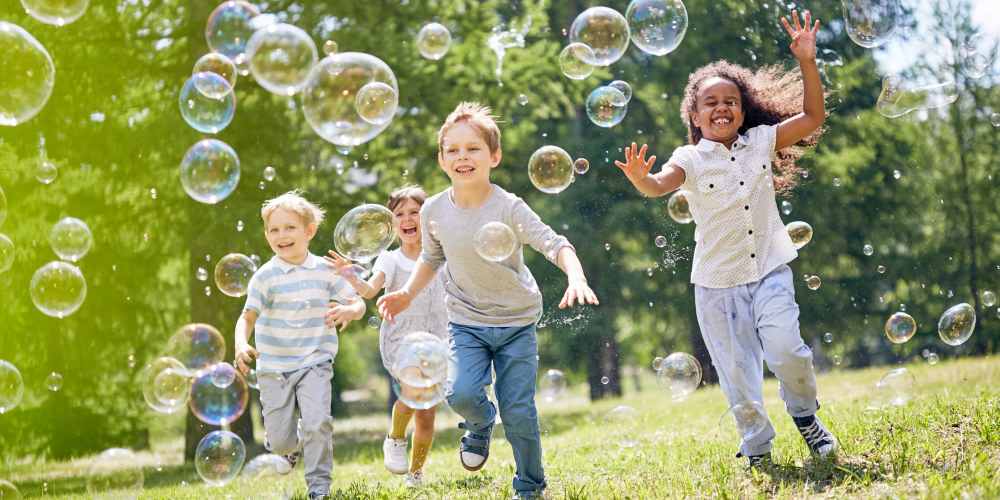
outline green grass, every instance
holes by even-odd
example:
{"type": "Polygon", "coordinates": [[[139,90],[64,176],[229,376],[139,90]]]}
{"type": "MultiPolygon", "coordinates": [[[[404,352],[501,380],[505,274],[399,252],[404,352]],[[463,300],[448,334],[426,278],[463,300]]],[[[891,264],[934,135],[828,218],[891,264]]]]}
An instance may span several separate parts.
{"type": "MultiPolygon", "coordinates": [[[[914,377],[913,398],[905,405],[874,408],[879,397],[875,384],[888,367],[820,374],[821,417],[842,442],[837,461],[813,460],[784,410],[773,379],[765,383],[766,407],[777,428],[773,468],[751,472],[734,456],[738,442],[730,421],[721,419],[726,407],[718,387],[699,390],[684,402],[675,403],[647,378],[642,390],[622,399],[588,403],[580,392],[555,405],[540,405],[549,499],[719,497],[943,498],[947,497],[1000,498],[1000,356],[906,366],[914,377]],[[638,411],[634,421],[610,421],[606,414],[617,405],[630,405],[638,411]]],[[[387,420],[381,415],[337,421],[335,438],[334,498],[352,499],[427,498],[511,498],[512,452],[501,431],[494,440],[488,466],[478,473],[464,472],[457,460],[458,417],[447,411],[440,413],[435,444],[426,470],[425,487],[414,491],[404,489],[399,478],[386,472],[381,464],[381,441],[387,420]]],[[[277,491],[304,498],[305,489],[301,469],[279,479],[255,482],[236,481],[218,489],[205,486],[191,467],[180,463],[180,440],[175,437],[154,447],[155,452],[140,453],[145,466],[145,487],[140,499],[265,498],[277,491]]],[[[85,486],[88,460],[63,463],[21,463],[1,473],[0,478],[12,480],[26,497],[87,498],[85,486]]]]}

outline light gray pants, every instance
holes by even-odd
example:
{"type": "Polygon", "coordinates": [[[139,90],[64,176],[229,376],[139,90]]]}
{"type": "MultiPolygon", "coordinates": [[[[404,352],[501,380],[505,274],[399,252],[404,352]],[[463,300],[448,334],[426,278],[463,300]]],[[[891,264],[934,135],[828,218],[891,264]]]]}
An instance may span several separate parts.
{"type": "Polygon", "coordinates": [[[737,425],[743,438],[740,448],[742,455],[759,455],[770,452],[775,431],[762,406],[763,361],[780,381],[780,393],[789,414],[794,417],[812,416],[818,409],[817,392],[811,349],[803,342],[799,332],[799,308],[795,300],[792,273],[788,265],[781,265],[759,281],[730,288],[715,288],[695,287],[697,317],[702,335],[730,406],[756,407],[760,409],[759,418],[736,418],[737,425]]]}
{"type": "Polygon", "coordinates": [[[274,454],[286,455],[302,448],[305,476],[309,493],[319,493],[329,496],[333,463],[332,444],[333,429],[331,413],[333,368],[329,361],[287,373],[259,373],[258,378],[267,448],[274,454]]]}

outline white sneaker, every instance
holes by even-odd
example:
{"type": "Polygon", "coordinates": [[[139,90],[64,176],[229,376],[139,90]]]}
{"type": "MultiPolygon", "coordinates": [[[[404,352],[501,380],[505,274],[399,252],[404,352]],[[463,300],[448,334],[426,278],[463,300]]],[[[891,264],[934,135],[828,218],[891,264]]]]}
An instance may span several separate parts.
{"type": "Polygon", "coordinates": [[[389,472],[399,475],[406,474],[408,470],[407,443],[407,439],[394,439],[387,436],[383,443],[384,465],[389,472]]]}
{"type": "Polygon", "coordinates": [[[406,474],[404,478],[404,483],[407,488],[416,488],[422,486],[423,480],[423,476],[422,471],[414,471],[406,474]]]}

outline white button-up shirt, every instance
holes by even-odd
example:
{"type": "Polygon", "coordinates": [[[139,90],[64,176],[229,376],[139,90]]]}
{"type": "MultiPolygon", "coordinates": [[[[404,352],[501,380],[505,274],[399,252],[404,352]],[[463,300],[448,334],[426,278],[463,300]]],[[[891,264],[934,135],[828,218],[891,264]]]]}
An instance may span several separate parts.
{"type": "Polygon", "coordinates": [[[725,145],[702,138],[697,145],[687,145],[677,148],[662,169],[674,164],[685,171],[685,179],[681,188],[687,191],[690,211],[696,224],[694,253],[691,282],[707,288],[726,288],[759,281],[775,268],[796,258],[797,252],[779,216],[772,176],[771,162],[775,152],[776,125],[761,125],[748,130],[735,141],[730,151],[725,145]]]}

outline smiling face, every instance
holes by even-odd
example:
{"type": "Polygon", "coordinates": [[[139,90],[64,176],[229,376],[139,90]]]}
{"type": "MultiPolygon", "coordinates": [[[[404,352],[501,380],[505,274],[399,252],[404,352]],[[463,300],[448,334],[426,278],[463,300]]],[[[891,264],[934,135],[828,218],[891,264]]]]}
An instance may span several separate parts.
{"type": "Polygon", "coordinates": [[[718,77],[711,77],[704,81],[697,92],[695,112],[691,114],[692,123],[700,130],[703,137],[709,140],[730,145],[738,135],[739,128],[743,125],[744,117],[742,105],[742,97],[736,84],[729,80],[718,77]]]}
{"type": "Polygon", "coordinates": [[[439,164],[452,181],[453,186],[460,187],[489,185],[490,171],[499,164],[501,157],[501,152],[498,148],[495,152],[491,153],[486,141],[476,129],[467,123],[461,122],[449,128],[442,138],[442,145],[439,155],[439,164]]]}
{"type": "Polygon", "coordinates": [[[421,206],[417,201],[407,198],[398,204],[393,210],[393,222],[398,236],[402,242],[411,244],[420,242],[421,235],[420,228],[420,219],[419,215],[421,206]]]}
{"type": "Polygon", "coordinates": [[[317,230],[316,224],[306,224],[301,216],[293,211],[283,208],[277,208],[270,215],[266,222],[265,235],[271,249],[278,257],[292,264],[300,264],[304,262],[308,253],[308,244],[315,235],[317,230]]]}

